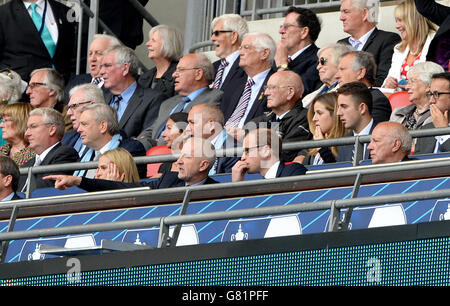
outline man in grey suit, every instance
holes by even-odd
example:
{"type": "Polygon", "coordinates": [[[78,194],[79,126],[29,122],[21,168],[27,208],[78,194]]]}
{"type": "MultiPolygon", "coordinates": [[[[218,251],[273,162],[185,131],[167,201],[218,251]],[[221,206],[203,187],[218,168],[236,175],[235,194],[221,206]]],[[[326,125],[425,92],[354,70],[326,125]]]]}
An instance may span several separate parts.
{"type": "MultiPolygon", "coordinates": [[[[450,104],[450,72],[444,72],[432,76],[432,81],[427,94],[430,104],[430,111],[432,119],[431,123],[425,125],[420,129],[438,128],[442,128],[450,126],[449,120],[450,104]]],[[[450,151],[450,135],[443,135],[439,136],[435,136],[418,138],[417,141],[414,154],[437,153],[450,151]]]]}
{"type": "Polygon", "coordinates": [[[119,129],[125,132],[128,137],[133,138],[138,138],[144,141],[152,136],[144,132],[145,128],[151,125],[157,117],[160,105],[167,97],[159,91],[149,88],[142,88],[136,81],[138,74],[138,60],[134,51],[128,47],[122,46],[115,46],[106,50],[102,59],[100,73],[104,81],[104,85],[110,92],[105,94],[105,100],[112,108],[116,110],[119,123],[119,129]]]}
{"type": "Polygon", "coordinates": [[[208,103],[216,105],[220,105],[223,93],[221,90],[210,88],[209,85],[213,80],[214,76],[214,69],[212,64],[208,58],[202,53],[194,53],[185,55],[181,58],[173,75],[175,82],[175,90],[179,94],[166,100],[161,104],[157,118],[154,123],[146,128],[138,138],[144,145],[147,150],[154,146],[163,144],[163,139],[160,137],[165,128],[165,125],[170,115],[176,112],[184,112],[188,113],[194,106],[199,104],[208,103]],[[140,137],[144,135],[146,136],[151,135],[151,137],[140,137]]]}

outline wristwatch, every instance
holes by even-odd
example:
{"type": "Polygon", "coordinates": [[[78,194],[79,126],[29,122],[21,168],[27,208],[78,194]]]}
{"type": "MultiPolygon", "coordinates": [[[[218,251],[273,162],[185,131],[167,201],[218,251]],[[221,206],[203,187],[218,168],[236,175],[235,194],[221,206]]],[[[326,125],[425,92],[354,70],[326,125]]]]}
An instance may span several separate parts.
{"type": "Polygon", "coordinates": [[[288,69],[288,65],[286,64],[282,64],[278,66],[277,65],[277,70],[284,69],[282,70],[287,70],[288,69]]]}

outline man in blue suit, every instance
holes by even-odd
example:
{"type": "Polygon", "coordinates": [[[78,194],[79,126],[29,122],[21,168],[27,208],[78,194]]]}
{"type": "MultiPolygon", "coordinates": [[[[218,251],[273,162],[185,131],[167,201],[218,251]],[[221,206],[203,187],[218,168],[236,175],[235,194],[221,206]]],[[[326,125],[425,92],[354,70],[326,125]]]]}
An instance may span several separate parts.
{"type": "Polygon", "coordinates": [[[274,130],[270,129],[261,128],[250,131],[245,137],[243,143],[243,154],[240,161],[236,162],[232,169],[232,182],[243,181],[246,173],[252,174],[255,173],[259,173],[266,179],[290,176],[302,175],[306,173],[306,168],[301,164],[295,162],[287,165],[279,161],[282,147],[282,143],[281,139],[274,130]]]}

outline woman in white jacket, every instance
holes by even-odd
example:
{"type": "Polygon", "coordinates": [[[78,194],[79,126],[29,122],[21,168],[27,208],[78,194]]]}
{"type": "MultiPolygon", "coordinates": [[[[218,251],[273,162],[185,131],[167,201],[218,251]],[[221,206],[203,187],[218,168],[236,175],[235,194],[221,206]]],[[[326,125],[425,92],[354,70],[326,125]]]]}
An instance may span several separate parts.
{"type": "Polygon", "coordinates": [[[394,47],[394,52],[392,58],[392,63],[388,75],[381,87],[395,89],[400,86],[403,87],[406,83],[408,70],[417,63],[425,62],[429,46],[437,30],[437,26],[417,12],[415,4],[413,0],[405,0],[395,8],[394,13],[396,22],[395,27],[401,33],[402,41],[394,47]]]}

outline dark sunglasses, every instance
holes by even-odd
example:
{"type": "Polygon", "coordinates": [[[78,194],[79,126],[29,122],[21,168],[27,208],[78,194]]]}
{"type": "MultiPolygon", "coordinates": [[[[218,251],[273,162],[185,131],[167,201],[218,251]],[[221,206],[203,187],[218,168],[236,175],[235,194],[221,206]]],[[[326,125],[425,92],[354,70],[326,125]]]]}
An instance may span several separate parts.
{"type": "Polygon", "coordinates": [[[320,57],[318,61],[318,63],[322,64],[320,65],[325,65],[326,64],[328,60],[326,58],[320,57]]]}
{"type": "Polygon", "coordinates": [[[212,31],[211,36],[218,36],[222,33],[229,33],[234,31],[228,30],[215,30],[217,31],[212,31]]]}

